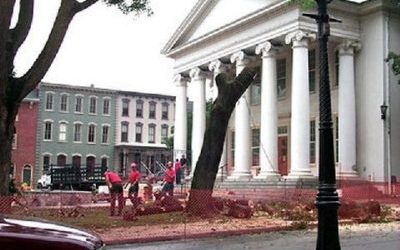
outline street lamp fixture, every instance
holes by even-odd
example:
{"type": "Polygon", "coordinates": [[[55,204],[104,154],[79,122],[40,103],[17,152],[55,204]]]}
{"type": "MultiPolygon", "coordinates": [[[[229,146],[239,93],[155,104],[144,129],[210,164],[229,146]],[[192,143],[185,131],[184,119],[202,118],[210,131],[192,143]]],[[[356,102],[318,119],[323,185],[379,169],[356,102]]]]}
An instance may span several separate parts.
{"type": "Polygon", "coordinates": [[[336,188],[336,181],[334,155],[332,120],[331,103],[329,76],[328,52],[327,45],[330,32],[330,21],[340,21],[335,19],[331,19],[327,12],[327,5],[333,0],[316,0],[318,8],[318,14],[306,14],[304,15],[315,19],[318,25],[319,64],[320,82],[320,94],[319,101],[320,123],[319,136],[320,140],[319,149],[319,180],[318,191],[315,204],[318,210],[318,223],[317,250],[341,250],[340,246],[338,230],[338,208],[340,205],[338,194],[336,188]]]}

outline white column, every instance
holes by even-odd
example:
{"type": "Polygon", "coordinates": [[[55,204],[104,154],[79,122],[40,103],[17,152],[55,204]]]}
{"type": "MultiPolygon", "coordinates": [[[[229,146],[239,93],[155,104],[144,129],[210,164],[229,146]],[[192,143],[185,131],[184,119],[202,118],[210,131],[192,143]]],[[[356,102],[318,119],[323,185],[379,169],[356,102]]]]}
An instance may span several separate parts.
{"type": "MultiPolygon", "coordinates": [[[[227,177],[232,180],[241,179],[250,179],[252,176],[250,169],[251,165],[251,126],[250,122],[251,118],[250,113],[250,91],[248,88],[240,98],[236,104],[235,115],[235,144],[234,169],[231,176],[227,177]]],[[[231,62],[234,63],[236,62],[236,75],[239,75],[246,65],[248,63],[248,59],[246,59],[243,51],[241,51],[236,53],[231,56],[231,62]]]]}
{"type": "MultiPolygon", "coordinates": [[[[213,74],[212,83],[214,83],[212,87],[212,99],[214,102],[218,95],[218,89],[216,86],[215,82],[215,78],[218,74],[222,73],[226,73],[228,66],[220,61],[221,60],[215,60],[209,64],[209,70],[214,73],[213,74]]],[[[226,136],[225,136],[223,148],[219,165],[218,173],[217,174],[217,178],[225,177],[227,172],[227,145],[226,136]]]]}
{"type": "Polygon", "coordinates": [[[360,47],[358,43],[350,41],[344,41],[339,47],[339,99],[338,103],[339,115],[339,161],[340,165],[338,173],[339,177],[357,177],[357,173],[353,169],[356,163],[356,124],[355,101],[355,86],[354,63],[354,48],[360,47]]]}
{"type": "Polygon", "coordinates": [[[287,44],[292,43],[292,88],[291,111],[291,163],[291,168],[288,178],[313,178],[310,167],[310,105],[309,91],[308,42],[309,38],[313,38],[311,35],[302,31],[296,31],[287,35],[285,40],[287,44]]]}
{"type": "Polygon", "coordinates": [[[278,117],[277,106],[277,84],[275,51],[270,42],[267,42],[256,46],[256,54],[262,54],[262,65],[261,100],[261,115],[260,138],[260,165],[261,169],[260,174],[255,178],[260,179],[276,179],[281,176],[277,172],[277,167],[278,163],[277,144],[278,133],[277,132],[278,117]]]}
{"type": "Polygon", "coordinates": [[[186,155],[187,145],[187,86],[188,78],[184,77],[180,74],[178,74],[174,77],[174,81],[176,86],[176,102],[175,115],[174,138],[174,159],[180,158],[182,154],[186,155]]]}
{"type": "Polygon", "coordinates": [[[200,154],[203,143],[204,136],[206,124],[206,110],[205,87],[205,83],[207,74],[199,68],[195,68],[190,71],[191,83],[193,90],[195,94],[193,97],[193,109],[192,132],[192,170],[190,175],[192,178],[197,162],[198,158],[200,154]]]}

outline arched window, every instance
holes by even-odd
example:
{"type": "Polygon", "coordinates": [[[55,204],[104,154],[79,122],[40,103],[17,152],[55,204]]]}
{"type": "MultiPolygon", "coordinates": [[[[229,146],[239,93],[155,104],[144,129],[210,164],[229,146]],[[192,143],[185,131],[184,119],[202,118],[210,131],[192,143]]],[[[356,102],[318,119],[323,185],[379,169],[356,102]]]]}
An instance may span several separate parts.
{"type": "Polygon", "coordinates": [[[61,154],[57,156],[57,166],[65,166],[66,164],[66,155],[61,154]]]}
{"type": "Polygon", "coordinates": [[[75,167],[80,167],[81,165],[81,156],[77,155],[76,155],[72,157],[72,166],[75,167]]]}
{"type": "Polygon", "coordinates": [[[86,176],[88,179],[93,177],[94,173],[95,163],[95,157],[93,156],[88,156],[86,159],[87,176],[86,176]]]}

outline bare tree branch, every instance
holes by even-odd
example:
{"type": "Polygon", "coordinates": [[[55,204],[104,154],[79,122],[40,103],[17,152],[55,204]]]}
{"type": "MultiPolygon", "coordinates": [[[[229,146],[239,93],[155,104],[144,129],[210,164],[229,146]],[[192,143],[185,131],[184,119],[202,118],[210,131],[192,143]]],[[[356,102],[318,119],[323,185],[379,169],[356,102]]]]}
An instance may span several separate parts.
{"type": "Polygon", "coordinates": [[[14,7],[15,3],[15,0],[0,0],[0,12],[1,10],[0,17],[0,66],[1,64],[0,73],[0,97],[2,100],[5,95],[5,91],[7,87],[7,84],[9,76],[9,71],[10,65],[8,59],[9,51],[9,47],[10,34],[9,29],[11,22],[14,7]]]}
{"type": "Polygon", "coordinates": [[[26,74],[22,76],[19,82],[24,85],[22,88],[20,95],[24,96],[34,89],[39,82],[44,76],[50,67],[54,60],[61,46],[63,40],[66,34],[68,28],[74,16],[77,12],[75,9],[77,1],[72,0],[62,0],[59,10],[52,29],[48,39],[43,49],[40,54],[26,74]]]}
{"type": "Polygon", "coordinates": [[[28,35],[29,31],[31,27],[33,17],[34,1],[35,0],[20,0],[20,7],[18,19],[17,23],[14,29],[13,28],[11,32],[12,44],[12,55],[11,62],[15,61],[14,60],[15,55],[21,45],[25,40],[28,35]]]}
{"type": "Polygon", "coordinates": [[[76,2],[77,5],[76,10],[78,12],[83,10],[89,7],[99,1],[97,0],[87,0],[83,2],[76,2]]]}

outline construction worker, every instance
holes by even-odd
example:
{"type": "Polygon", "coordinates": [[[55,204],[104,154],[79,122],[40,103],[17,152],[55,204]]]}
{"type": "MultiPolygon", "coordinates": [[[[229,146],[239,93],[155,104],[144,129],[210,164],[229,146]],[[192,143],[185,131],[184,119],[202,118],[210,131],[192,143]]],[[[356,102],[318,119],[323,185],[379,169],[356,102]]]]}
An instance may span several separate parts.
{"type": "Polygon", "coordinates": [[[118,216],[121,216],[123,208],[124,201],[123,198],[123,188],[121,179],[118,174],[112,171],[108,170],[104,173],[104,174],[106,182],[109,188],[111,198],[110,205],[110,216],[114,216],[115,214],[115,206],[116,200],[118,197],[118,216]]]}
{"type": "Polygon", "coordinates": [[[162,189],[163,192],[165,192],[171,196],[173,196],[174,183],[175,179],[175,172],[173,168],[173,164],[170,160],[167,164],[167,169],[165,173],[164,180],[164,185],[162,189]]]}
{"type": "Polygon", "coordinates": [[[131,201],[134,207],[137,207],[138,203],[138,200],[139,182],[141,176],[137,168],[137,164],[134,162],[130,164],[131,168],[131,172],[130,172],[128,181],[126,185],[130,184],[131,185],[128,192],[128,197],[131,201]]]}

